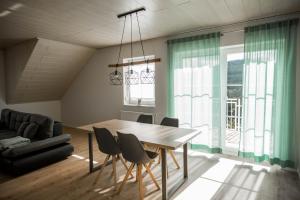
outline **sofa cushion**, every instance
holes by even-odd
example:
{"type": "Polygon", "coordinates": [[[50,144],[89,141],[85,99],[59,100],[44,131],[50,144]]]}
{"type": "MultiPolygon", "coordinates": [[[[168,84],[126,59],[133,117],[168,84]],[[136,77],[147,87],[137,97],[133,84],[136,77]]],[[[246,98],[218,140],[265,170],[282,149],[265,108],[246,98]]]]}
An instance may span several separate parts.
{"type": "Polygon", "coordinates": [[[31,153],[37,153],[40,151],[44,151],[48,149],[49,148],[53,148],[62,144],[66,143],[70,141],[71,137],[69,134],[64,134],[59,136],[50,138],[47,139],[34,142],[32,142],[29,144],[25,146],[8,149],[2,152],[1,156],[6,157],[16,158],[17,157],[27,155],[31,153]]]}
{"type": "Polygon", "coordinates": [[[30,114],[14,111],[11,111],[10,113],[10,117],[9,128],[11,130],[17,131],[20,126],[22,122],[26,122],[29,121],[30,114]]]}
{"type": "Polygon", "coordinates": [[[5,139],[10,139],[8,138],[16,137],[17,136],[17,132],[9,130],[0,130],[0,140],[5,139]]]}
{"type": "Polygon", "coordinates": [[[17,132],[18,137],[19,136],[23,136],[24,132],[24,131],[26,128],[30,123],[28,122],[22,122],[17,132]]]}
{"type": "Polygon", "coordinates": [[[35,138],[40,139],[44,139],[49,138],[53,136],[53,128],[54,120],[51,119],[51,118],[41,115],[35,114],[31,114],[29,122],[30,120],[31,124],[33,122],[39,125],[37,133],[35,137],[35,138]]]}
{"type": "Polygon", "coordinates": [[[39,127],[40,126],[35,123],[30,123],[25,129],[22,136],[25,138],[33,139],[37,133],[39,127]]]}
{"type": "Polygon", "coordinates": [[[54,122],[53,131],[53,137],[58,136],[63,134],[63,123],[61,122],[56,121],[54,122]]]}
{"type": "Polygon", "coordinates": [[[17,131],[22,123],[24,122],[28,122],[30,117],[30,114],[18,112],[17,115],[16,119],[15,130],[17,131]]]}
{"type": "Polygon", "coordinates": [[[2,124],[4,124],[7,128],[9,127],[10,119],[10,114],[11,110],[9,109],[3,109],[1,113],[1,120],[2,124]]]}

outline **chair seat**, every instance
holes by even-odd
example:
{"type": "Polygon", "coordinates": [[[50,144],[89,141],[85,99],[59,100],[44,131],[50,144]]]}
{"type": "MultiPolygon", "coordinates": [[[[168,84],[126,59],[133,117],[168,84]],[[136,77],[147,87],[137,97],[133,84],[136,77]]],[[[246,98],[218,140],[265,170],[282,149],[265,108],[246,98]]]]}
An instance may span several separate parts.
{"type": "Polygon", "coordinates": [[[149,158],[152,159],[156,158],[158,155],[158,153],[150,151],[145,150],[147,151],[146,152],[149,158]]]}

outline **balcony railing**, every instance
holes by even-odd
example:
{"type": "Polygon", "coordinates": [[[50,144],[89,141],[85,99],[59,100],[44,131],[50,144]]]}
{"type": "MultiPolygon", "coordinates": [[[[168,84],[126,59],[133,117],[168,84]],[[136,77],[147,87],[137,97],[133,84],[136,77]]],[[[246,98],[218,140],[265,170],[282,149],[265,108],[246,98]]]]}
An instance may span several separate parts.
{"type": "Polygon", "coordinates": [[[226,104],[226,131],[225,142],[227,147],[236,148],[238,148],[238,146],[240,138],[241,122],[242,118],[242,110],[241,99],[239,98],[228,98],[226,104]]]}
{"type": "Polygon", "coordinates": [[[241,99],[239,98],[228,98],[226,104],[226,129],[232,129],[230,130],[240,131],[241,127],[242,112],[241,111],[242,106],[241,103],[241,99]]]}

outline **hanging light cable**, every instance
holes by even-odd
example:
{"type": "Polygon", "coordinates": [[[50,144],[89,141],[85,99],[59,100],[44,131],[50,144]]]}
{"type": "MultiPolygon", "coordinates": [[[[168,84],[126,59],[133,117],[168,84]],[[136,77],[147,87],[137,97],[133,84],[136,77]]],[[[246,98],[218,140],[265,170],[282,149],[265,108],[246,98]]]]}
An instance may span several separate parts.
{"type": "Polygon", "coordinates": [[[134,85],[139,84],[139,76],[138,72],[137,72],[132,69],[133,57],[133,50],[132,33],[132,14],[130,14],[131,30],[131,39],[130,43],[131,49],[131,57],[130,61],[131,60],[130,64],[128,68],[128,72],[126,74],[126,78],[125,76],[126,82],[126,84],[129,85],[134,85]]]}
{"type": "Polygon", "coordinates": [[[155,73],[154,71],[149,69],[148,60],[149,59],[146,59],[143,43],[141,33],[140,25],[138,15],[138,13],[136,13],[137,22],[138,26],[140,41],[141,46],[144,59],[144,62],[145,60],[147,67],[146,65],[146,70],[142,70],[141,72],[140,79],[142,84],[154,84],[155,82],[155,73]]]}
{"type": "Polygon", "coordinates": [[[121,39],[119,50],[117,61],[116,68],[114,72],[111,72],[109,76],[111,84],[114,85],[122,85],[123,81],[123,79],[122,72],[118,71],[118,66],[120,62],[121,53],[122,49],[124,33],[125,29],[126,20],[126,16],[125,16],[123,28],[121,39]]]}

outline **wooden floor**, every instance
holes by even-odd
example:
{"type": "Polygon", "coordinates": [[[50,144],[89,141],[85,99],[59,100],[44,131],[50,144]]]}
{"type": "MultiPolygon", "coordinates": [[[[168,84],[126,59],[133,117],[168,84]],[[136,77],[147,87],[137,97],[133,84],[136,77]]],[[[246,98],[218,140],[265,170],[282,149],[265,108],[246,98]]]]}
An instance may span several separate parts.
{"type": "MultiPolygon", "coordinates": [[[[297,174],[283,170],[275,166],[272,167],[252,164],[238,160],[229,159],[221,155],[214,155],[190,151],[189,156],[189,179],[177,193],[171,198],[177,200],[188,199],[186,200],[227,199],[246,200],[263,199],[270,200],[283,199],[285,200],[300,199],[300,183],[297,174]]],[[[138,199],[138,188],[134,178],[130,180],[120,195],[116,195],[113,186],[113,181],[111,177],[111,166],[106,167],[101,177],[99,177],[97,172],[90,174],[88,172],[88,155],[87,134],[81,131],[76,129],[66,128],[66,132],[72,134],[72,143],[75,148],[74,154],[67,159],[19,177],[12,178],[5,175],[0,175],[0,199],[41,200],[49,200],[82,199],[86,200],[93,199],[118,199],[127,200],[138,199]]],[[[144,179],[144,184],[146,188],[146,199],[152,200],[161,199],[161,191],[156,191],[155,186],[147,175],[144,179]]],[[[171,160],[169,160],[169,177],[168,181],[170,186],[177,179],[181,177],[182,171],[176,169],[171,160]]],[[[95,142],[94,143],[95,161],[101,163],[105,157],[99,153],[95,142]]],[[[124,167],[118,162],[119,185],[125,174],[124,167]]],[[[153,166],[152,171],[161,184],[160,166],[153,166]]],[[[176,154],[180,164],[182,163],[182,154],[180,150],[176,154]]]]}

